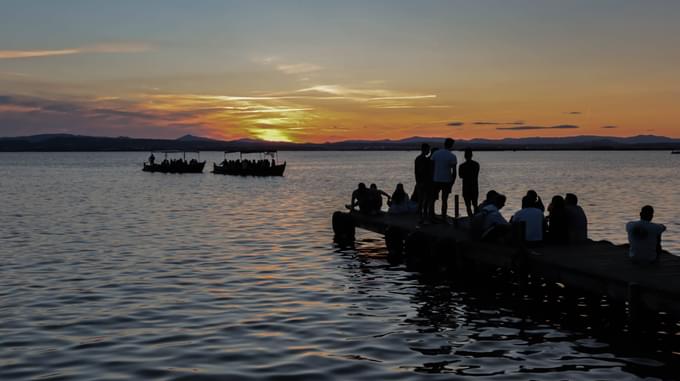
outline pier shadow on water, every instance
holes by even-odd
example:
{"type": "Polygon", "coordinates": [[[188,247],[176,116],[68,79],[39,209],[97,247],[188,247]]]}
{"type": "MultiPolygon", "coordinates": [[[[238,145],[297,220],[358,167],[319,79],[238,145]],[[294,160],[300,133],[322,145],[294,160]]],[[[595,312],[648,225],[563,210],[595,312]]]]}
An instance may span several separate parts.
{"type": "Polygon", "coordinates": [[[491,268],[475,268],[460,272],[416,272],[389,257],[382,239],[361,237],[352,245],[336,245],[337,253],[351,259],[356,265],[348,269],[350,280],[361,290],[378,298],[391,294],[405,294],[408,287],[392,280],[393,274],[400,273],[416,285],[408,299],[412,312],[403,317],[398,330],[389,334],[402,340],[391,339],[411,352],[413,364],[398,367],[420,373],[456,375],[463,379],[478,377],[488,379],[644,379],[651,377],[667,380],[679,379],[680,369],[680,323],[665,313],[648,314],[631,321],[627,304],[612,302],[603,296],[586,294],[538,279],[530,279],[524,283],[515,273],[491,268]],[[382,280],[385,285],[375,285],[382,280]],[[371,286],[366,289],[367,280],[371,286]]]}

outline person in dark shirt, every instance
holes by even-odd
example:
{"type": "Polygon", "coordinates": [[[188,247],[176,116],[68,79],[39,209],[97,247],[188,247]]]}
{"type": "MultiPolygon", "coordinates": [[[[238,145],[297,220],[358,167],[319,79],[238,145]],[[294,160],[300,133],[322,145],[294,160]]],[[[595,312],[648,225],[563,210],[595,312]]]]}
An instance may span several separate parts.
{"type": "Polygon", "coordinates": [[[543,212],[545,211],[545,207],[540,197],[535,190],[528,190],[526,196],[524,196],[533,201],[534,207],[542,211],[543,212]]]}
{"type": "Polygon", "coordinates": [[[563,197],[559,195],[553,197],[548,209],[549,213],[548,220],[548,225],[547,238],[549,242],[559,244],[565,244],[569,242],[568,225],[565,207],[565,201],[563,197]]]}
{"type": "Polygon", "coordinates": [[[471,148],[465,148],[465,162],[459,166],[459,176],[462,180],[462,193],[468,216],[471,217],[477,212],[479,192],[478,179],[480,168],[480,164],[472,159],[473,154],[471,148]]]}
{"type": "Polygon", "coordinates": [[[418,196],[418,211],[421,223],[430,217],[428,213],[429,209],[428,207],[431,196],[430,185],[432,181],[431,162],[430,158],[427,156],[430,151],[430,145],[424,142],[421,146],[421,154],[416,158],[414,167],[415,171],[416,187],[416,192],[418,196]]]}
{"type": "Polygon", "coordinates": [[[572,193],[567,193],[565,199],[565,211],[568,225],[569,241],[572,242],[583,242],[587,240],[587,224],[588,224],[586,215],[582,208],[578,204],[578,199],[576,195],[572,193]]]}
{"type": "Polygon", "coordinates": [[[496,198],[499,194],[494,190],[489,190],[486,195],[486,197],[484,201],[479,205],[478,210],[480,210],[489,205],[493,204],[496,198]]]}
{"type": "Polygon", "coordinates": [[[359,183],[357,189],[352,192],[351,200],[350,204],[346,205],[347,209],[354,210],[358,206],[360,212],[365,213],[370,213],[371,209],[370,199],[369,198],[368,189],[364,183],[359,183]]]}

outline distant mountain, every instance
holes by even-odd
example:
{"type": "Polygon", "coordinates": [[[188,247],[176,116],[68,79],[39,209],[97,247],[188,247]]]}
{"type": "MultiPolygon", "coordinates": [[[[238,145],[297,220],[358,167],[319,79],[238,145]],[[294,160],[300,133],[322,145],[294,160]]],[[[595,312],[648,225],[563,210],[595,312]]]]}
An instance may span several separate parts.
{"type": "MultiPolygon", "coordinates": [[[[444,137],[422,137],[416,136],[398,140],[351,140],[329,143],[300,143],[270,142],[254,139],[241,139],[230,141],[217,140],[193,135],[186,135],[176,139],[155,139],[120,137],[100,137],[64,134],[45,134],[21,137],[10,137],[0,138],[0,151],[139,151],[184,150],[219,151],[236,150],[396,150],[417,150],[420,144],[425,142],[438,147],[444,142],[444,137]]],[[[680,140],[662,136],[646,135],[639,135],[630,137],[590,136],[507,138],[498,140],[484,139],[458,140],[455,147],[461,149],[468,147],[478,150],[671,150],[680,148],[680,140]]]]}

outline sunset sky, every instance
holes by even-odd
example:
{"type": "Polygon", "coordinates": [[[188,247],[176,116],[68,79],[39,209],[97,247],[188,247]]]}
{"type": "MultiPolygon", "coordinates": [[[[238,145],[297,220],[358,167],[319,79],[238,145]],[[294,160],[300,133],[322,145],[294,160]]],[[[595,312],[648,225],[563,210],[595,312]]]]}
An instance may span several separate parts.
{"type": "Polygon", "coordinates": [[[412,136],[450,136],[463,139],[538,136],[653,134],[680,137],[680,1],[575,0],[365,1],[257,1],[159,0],[73,1],[1,0],[0,5],[0,136],[19,136],[46,133],[172,138],[190,134],[223,139],[250,138],[303,142],[318,142],[351,139],[397,139],[412,136]]]}

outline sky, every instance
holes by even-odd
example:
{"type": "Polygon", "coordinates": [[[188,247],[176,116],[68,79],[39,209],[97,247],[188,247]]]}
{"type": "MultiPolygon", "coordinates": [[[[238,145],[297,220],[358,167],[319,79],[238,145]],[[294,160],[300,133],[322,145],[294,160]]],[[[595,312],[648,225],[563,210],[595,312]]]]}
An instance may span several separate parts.
{"type": "Polygon", "coordinates": [[[48,133],[69,133],[85,135],[173,138],[189,134],[221,139],[255,138],[274,141],[319,142],[353,139],[397,139],[415,136],[450,136],[459,139],[589,135],[627,136],[653,134],[680,138],[680,0],[582,0],[356,1],[78,0],[0,0],[0,136],[20,136],[48,133]]]}

